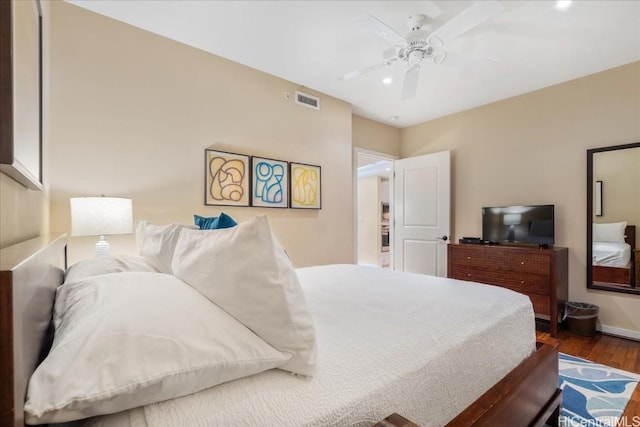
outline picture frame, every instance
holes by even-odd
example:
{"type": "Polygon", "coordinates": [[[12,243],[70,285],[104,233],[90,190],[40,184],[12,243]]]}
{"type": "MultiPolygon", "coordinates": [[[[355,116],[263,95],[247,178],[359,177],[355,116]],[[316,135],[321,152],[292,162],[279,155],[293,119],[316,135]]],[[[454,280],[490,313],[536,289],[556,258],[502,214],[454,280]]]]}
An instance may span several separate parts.
{"type": "Polygon", "coordinates": [[[322,208],[322,201],[321,192],[322,188],[321,181],[321,166],[294,162],[290,162],[289,166],[290,208],[295,209],[314,209],[318,210],[322,208]]]}
{"type": "Polygon", "coordinates": [[[287,208],[289,200],[289,170],[287,161],[278,160],[255,156],[251,156],[251,174],[252,178],[251,193],[251,206],[258,207],[281,208],[287,208]]]}
{"type": "Polygon", "coordinates": [[[595,207],[595,215],[598,216],[603,216],[603,181],[596,181],[595,184],[595,197],[594,201],[595,207]]]}
{"type": "Polygon", "coordinates": [[[23,1],[0,1],[0,88],[0,170],[27,188],[35,190],[43,190],[42,133],[42,16],[40,0],[27,0],[23,1]]]}
{"type": "Polygon", "coordinates": [[[250,156],[241,154],[221,151],[210,149],[205,149],[205,197],[204,204],[208,206],[250,206],[251,183],[250,176],[250,156]]]}

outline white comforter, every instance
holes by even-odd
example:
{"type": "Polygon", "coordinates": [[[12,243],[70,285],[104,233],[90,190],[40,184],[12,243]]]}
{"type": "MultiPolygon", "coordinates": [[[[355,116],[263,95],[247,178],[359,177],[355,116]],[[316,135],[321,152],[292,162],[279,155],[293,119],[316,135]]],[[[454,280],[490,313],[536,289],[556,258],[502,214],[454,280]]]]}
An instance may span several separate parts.
{"type": "Polygon", "coordinates": [[[422,275],[400,273],[374,268],[349,265],[335,265],[297,269],[316,326],[319,356],[317,375],[312,378],[295,377],[277,369],[224,384],[184,397],[91,420],[85,425],[96,426],[170,427],[185,426],[370,426],[395,411],[423,426],[441,426],[451,419],[535,350],[534,314],[528,297],[502,288],[422,275]]]}
{"type": "Polygon", "coordinates": [[[593,242],[592,251],[593,261],[593,265],[616,267],[628,267],[631,255],[631,246],[626,243],[596,242],[593,242]]]}

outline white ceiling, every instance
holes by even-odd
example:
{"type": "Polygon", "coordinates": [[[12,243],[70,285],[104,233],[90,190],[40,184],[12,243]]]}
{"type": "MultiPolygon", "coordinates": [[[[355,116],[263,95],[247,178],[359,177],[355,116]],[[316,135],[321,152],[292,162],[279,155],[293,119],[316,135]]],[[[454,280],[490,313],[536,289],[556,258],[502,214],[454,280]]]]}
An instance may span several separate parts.
{"type": "Polygon", "coordinates": [[[417,96],[408,102],[400,99],[402,78],[408,64],[399,62],[348,81],[339,80],[346,73],[382,61],[382,50],[393,46],[362,24],[362,17],[371,14],[403,35],[408,32],[405,22],[408,16],[421,13],[433,18],[430,30],[434,30],[474,3],[470,1],[282,1],[98,0],[66,0],[76,5],[246,65],[351,103],[356,114],[397,127],[403,127],[514,96],[632,62],[640,60],[640,1],[575,1],[565,10],[556,9],[554,1],[501,1],[504,8],[498,15],[447,43],[443,48],[459,59],[455,65],[436,65],[425,58],[420,74],[417,96]],[[382,77],[393,77],[391,85],[382,85],[382,77]]]}

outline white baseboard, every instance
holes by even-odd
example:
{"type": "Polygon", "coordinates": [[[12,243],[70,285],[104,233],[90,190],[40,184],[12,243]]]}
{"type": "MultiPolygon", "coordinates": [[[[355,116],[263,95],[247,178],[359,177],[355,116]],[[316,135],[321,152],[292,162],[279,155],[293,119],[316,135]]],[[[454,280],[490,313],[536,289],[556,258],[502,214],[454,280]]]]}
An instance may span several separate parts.
{"type": "Polygon", "coordinates": [[[640,341],[640,331],[631,330],[615,327],[608,326],[603,324],[600,324],[598,329],[603,333],[618,336],[635,340],[640,341]]]}
{"type": "MultiPolygon", "coordinates": [[[[598,323],[596,329],[605,334],[607,334],[639,341],[640,341],[640,331],[631,330],[615,327],[610,326],[598,323]]],[[[536,318],[538,318],[546,321],[550,321],[550,316],[544,315],[536,314],[536,318]]]]}

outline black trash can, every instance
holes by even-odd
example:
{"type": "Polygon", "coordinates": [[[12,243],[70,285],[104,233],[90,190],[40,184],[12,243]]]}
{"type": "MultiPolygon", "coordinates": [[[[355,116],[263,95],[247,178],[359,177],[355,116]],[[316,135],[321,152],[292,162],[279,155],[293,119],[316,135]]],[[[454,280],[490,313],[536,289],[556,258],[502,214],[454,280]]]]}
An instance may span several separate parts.
{"type": "Polygon", "coordinates": [[[568,327],[570,333],[583,336],[594,336],[596,332],[596,325],[599,311],[599,307],[597,305],[578,302],[565,302],[565,316],[568,320],[568,327]]]}

